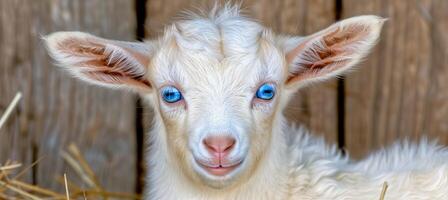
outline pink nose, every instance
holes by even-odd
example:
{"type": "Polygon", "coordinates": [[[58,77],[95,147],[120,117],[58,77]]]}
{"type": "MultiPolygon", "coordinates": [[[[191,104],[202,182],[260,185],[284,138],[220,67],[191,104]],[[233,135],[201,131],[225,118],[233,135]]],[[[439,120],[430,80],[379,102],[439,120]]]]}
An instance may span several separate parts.
{"type": "Polygon", "coordinates": [[[225,154],[231,151],[236,141],[234,138],[227,136],[210,136],[212,137],[208,137],[203,141],[206,147],[210,153],[219,154],[225,154]]]}

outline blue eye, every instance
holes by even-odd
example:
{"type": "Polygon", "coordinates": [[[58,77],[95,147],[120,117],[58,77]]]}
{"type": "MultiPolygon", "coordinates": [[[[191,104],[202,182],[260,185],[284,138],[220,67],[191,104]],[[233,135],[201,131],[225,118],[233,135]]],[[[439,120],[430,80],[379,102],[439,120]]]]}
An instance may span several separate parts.
{"type": "Polygon", "coordinates": [[[180,91],[176,88],[172,86],[167,86],[161,89],[161,95],[164,101],[166,101],[168,103],[174,103],[180,101],[182,99],[182,95],[180,91]]]}
{"type": "Polygon", "coordinates": [[[273,84],[266,83],[262,85],[261,85],[259,89],[257,90],[256,95],[257,98],[265,100],[270,100],[274,97],[275,93],[275,88],[273,84]]]}

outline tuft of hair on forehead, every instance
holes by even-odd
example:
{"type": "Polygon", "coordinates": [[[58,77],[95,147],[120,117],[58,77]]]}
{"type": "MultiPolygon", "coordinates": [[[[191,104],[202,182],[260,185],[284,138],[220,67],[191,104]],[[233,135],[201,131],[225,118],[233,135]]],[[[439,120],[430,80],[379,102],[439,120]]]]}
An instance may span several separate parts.
{"type": "Polygon", "coordinates": [[[191,20],[205,18],[215,21],[219,23],[220,20],[236,17],[247,17],[244,13],[244,9],[242,9],[242,3],[233,3],[227,2],[223,4],[217,3],[219,2],[215,2],[212,6],[208,8],[204,8],[196,7],[192,9],[181,11],[177,18],[179,20],[191,20]]]}
{"type": "Polygon", "coordinates": [[[241,8],[241,4],[232,4],[228,3],[221,5],[216,3],[212,8],[207,11],[204,9],[200,9],[193,11],[183,11],[180,18],[171,25],[166,28],[164,32],[164,41],[174,41],[176,45],[171,45],[182,50],[205,53],[215,57],[228,57],[234,55],[239,55],[252,54],[256,53],[259,46],[258,42],[266,28],[244,14],[241,8]]]}

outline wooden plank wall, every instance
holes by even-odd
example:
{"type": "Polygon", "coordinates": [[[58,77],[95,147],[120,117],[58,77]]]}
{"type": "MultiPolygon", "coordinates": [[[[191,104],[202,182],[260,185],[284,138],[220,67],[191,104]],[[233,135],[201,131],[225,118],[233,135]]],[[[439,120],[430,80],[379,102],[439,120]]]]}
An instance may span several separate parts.
{"type": "MultiPolygon", "coordinates": [[[[136,12],[134,1],[112,0],[97,0],[81,1],[59,0],[50,1],[0,0],[0,113],[4,110],[17,91],[24,92],[24,98],[5,128],[0,131],[0,164],[9,159],[20,161],[27,165],[41,157],[45,158],[25,176],[26,180],[51,188],[61,188],[53,177],[68,171],[69,178],[73,175],[58,153],[72,142],[79,146],[106,188],[113,191],[132,192],[136,190],[135,185],[138,172],[136,165],[136,144],[135,97],[127,94],[98,88],[80,83],[61,72],[52,64],[44,49],[40,36],[54,31],[69,30],[85,31],[113,39],[132,40],[136,38],[136,12]]],[[[275,31],[295,35],[307,35],[324,28],[339,19],[362,14],[375,14],[389,18],[378,46],[358,70],[345,78],[342,90],[338,81],[332,81],[304,89],[298,93],[286,111],[289,121],[303,123],[316,133],[322,135],[331,143],[343,139],[340,145],[356,158],[360,158],[370,151],[390,143],[396,139],[408,137],[415,139],[427,134],[431,138],[439,138],[442,143],[448,144],[448,52],[448,0],[436,0],[409,1],[401,0],[246,0],[243,5],[258,20],[275,31]],[[338,95],[342,95],[343,107],[338,100],[338,95]],[[343,119],[338,119],[342,112],[343,119]]],[[[146,0],[146,37],[156,37],[162,30],[163,26],[171,21],[179,11],[212,4],[213,0],[146,0]]],[[[143,118],[148,121],[149,115],[143,118]]]]}
{"type": "Polygon", "coordinates": [[[39,158],[44,157],[26,176],[27,181],[51,188],[60,188],[61,184],[55,181],[56,176],[68,172],[68,178],[77,177],[64,162],[59,155],[62,150],[66,150],[69,143],[74,143],[81,149],[88,162],[90,162],[104,187],[114,191],[133,192],[135,181],[135,130],[134,114],[135,96],[95,87],[78,82],[55,67],[46,52],[41,37],[51,32],[66,30],[86,31],[103,37],[131,40],[135,39],[135,20],[134,5],[132,1],[112,0],[100,0],[78,1],[64,0],[52,1],[0,0],[0,111],[4,110],[18,90],[24,93],[23,99],[7,126],[0,130],[0,162],[4,163],[7,159],[15,160],[27,165],[39,158]]]}
{"type": "Polygon", "coordinates": [[[357,72],[347,76],[346,81],[345,101],[346,113],[346,147],[352,155],[358,158],[365,155],[370,151],[391,143],[397,139],[408,138],[415,140],[425,135],[433,139],[438,138],[441,143],[448,144],[448,4],[447,0],[433,0],[415,1],[393,0],[386,1],[376,0],[343,0],[343,18],[363,14],[375,14],[388,18],[380,41],[373,54],[368,57],[357,72]]]}

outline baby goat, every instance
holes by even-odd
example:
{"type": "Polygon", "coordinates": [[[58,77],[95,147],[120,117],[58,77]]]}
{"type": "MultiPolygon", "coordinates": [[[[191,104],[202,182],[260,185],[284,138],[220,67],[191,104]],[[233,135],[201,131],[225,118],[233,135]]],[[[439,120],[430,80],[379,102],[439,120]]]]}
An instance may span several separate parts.
{"type": "Polygon", "coordinates": [[[278,35],[254,21],[241,15],[238,7],[225,6],[213,10],[205,16],[192,14],[186,19],[178,21],[167,27],[162,37],[142,43],[109,40],[78,32],[62,32],[54,33],[45,38],[51,56],[70,73],[87,82],[111,88],[124,88],[140,93],[154,109],[154,124],[150,136],[151,145],[148,156],[149,172],[146,199],[329,199],[379,199],[383,181],[390,183],[385,199],[448,199],[448,150],[430,142],[395,144],[392,148],[378,152],[359,162],[352,162],[334,147],[328,147],[321,139],[310,136],[305,129],[288,126],[282,112],[291,96],[300,88],[311,83],[337,77],[350,69],[362,59],[377,41],[384,19],[376,16],[360,16],[341,21],[319,32],[306,37],[278,35]]]}

